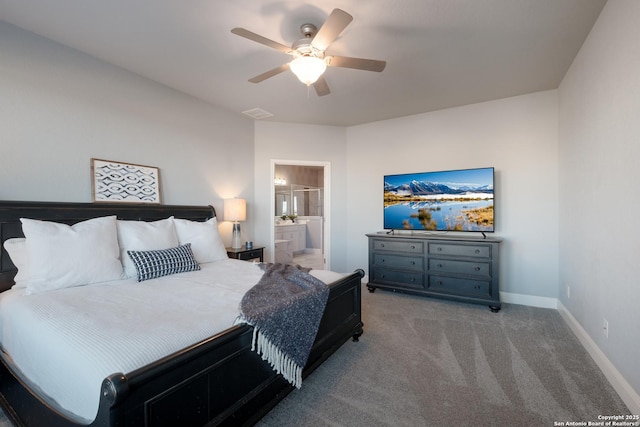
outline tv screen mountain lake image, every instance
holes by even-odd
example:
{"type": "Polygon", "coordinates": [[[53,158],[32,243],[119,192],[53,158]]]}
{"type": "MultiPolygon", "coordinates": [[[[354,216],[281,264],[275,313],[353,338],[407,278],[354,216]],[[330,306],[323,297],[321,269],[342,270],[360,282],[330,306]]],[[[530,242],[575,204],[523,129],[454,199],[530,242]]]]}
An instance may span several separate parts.
{"type": "Polygon", "coordinates": [[[494,232],[494,203],[493,168],[476,169],[395,175],[384,176],[384,229],[392,229],[443,231],[463,231],[494,232]]]}

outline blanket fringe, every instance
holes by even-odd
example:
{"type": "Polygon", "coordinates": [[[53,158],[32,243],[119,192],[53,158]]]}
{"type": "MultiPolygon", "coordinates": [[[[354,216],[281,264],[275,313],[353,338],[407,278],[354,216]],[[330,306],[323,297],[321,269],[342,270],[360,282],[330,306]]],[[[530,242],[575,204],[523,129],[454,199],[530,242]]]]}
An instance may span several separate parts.
{"type": "Polygon", "coordinates": [[[254,327],[252,345],[252,351],[256,351],[263,359],[268,362],[275,371],[283,376],[286,380],[300,390],[302,383],[302,367],[298,366],[290,357],[285,354],[262,333],[258,329],[254,327]]]}

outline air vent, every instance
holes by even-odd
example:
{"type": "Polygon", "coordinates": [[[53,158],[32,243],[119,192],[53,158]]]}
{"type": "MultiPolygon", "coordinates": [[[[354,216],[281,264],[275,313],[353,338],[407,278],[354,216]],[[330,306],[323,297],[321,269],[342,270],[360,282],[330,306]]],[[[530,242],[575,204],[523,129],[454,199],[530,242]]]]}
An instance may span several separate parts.
{"type": "Polygon", "coordinates": [[[260,108],[252,108],[254,109],[247,110],[242,112],[242,113],[251,117],[257,120],[268,118],[274,116],[274,114],[260,108]]]}

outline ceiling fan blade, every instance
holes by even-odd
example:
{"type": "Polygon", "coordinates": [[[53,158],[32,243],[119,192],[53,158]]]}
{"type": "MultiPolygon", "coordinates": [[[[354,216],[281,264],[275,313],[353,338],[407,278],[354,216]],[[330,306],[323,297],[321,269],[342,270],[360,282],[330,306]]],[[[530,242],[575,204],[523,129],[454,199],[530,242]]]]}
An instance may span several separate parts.
{"type": "Polygon", "coordinates": [[[311,43],[314,48],[324,52],[329,46],[349,24],[354,19],[351,15],[344,11],[336,8],[331,13],[320,29],[318,30],[311,43]]]}
{"type": "Polygon", "coordinates": [[[243,28],[233,28],[231,31],[232,33],[267,46],[280,51],[284,53],[290,54],[292,51],[291,47],[285,45],[266,38],[243,28]]]}
{"type": "Polygon", "coordinates": [[[289,70],[289,63],[285,63],[280,66],[254,77],[250,79],[249,78],[249,82],[256,83],[258,83],[283,72],[289,70]]]}
{"type": "Polygon", "coordinates": [[[320,76],[317,81],[313,84],[315,90],[318,96],[322,96],[330,94],[330,90],[326,81],[323,76],[320,76]]]}
{"type": "Polygon", "coordinates": [[[370,71],[379,72],[383,71],[386,66],[386,61],[348,57],[336,56],[326,56],[325,60],[328,66],[349,68],[370,71]]]}

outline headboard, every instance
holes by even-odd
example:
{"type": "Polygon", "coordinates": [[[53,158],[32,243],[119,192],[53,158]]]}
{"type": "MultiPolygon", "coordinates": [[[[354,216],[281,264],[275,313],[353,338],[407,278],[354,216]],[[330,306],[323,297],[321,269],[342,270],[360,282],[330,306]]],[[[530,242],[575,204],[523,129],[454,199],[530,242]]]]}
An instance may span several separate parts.
{"type": "Polygon", "coordinates": [[[20,218],[27,218],[54,221],[71,225],[88,219],[105,216],[116,215],[119,219],[130,220],[154,221],[172,216],[197,221],[205,221],[216,216],[214,207],[210,206],[161,205],[143,204],[107,203],[34,202],[21,201],[0,201],[0,292],[7,290],[14,284],[14,278],[17,271],[4,248],[3,244],[7,239],[17,237],[24,237],[21,224],[20,218]]]}

